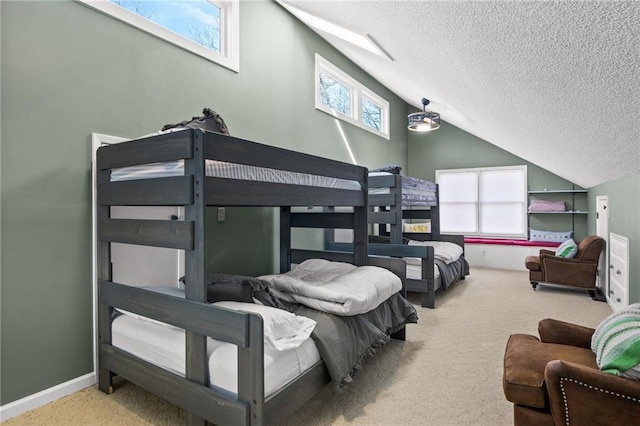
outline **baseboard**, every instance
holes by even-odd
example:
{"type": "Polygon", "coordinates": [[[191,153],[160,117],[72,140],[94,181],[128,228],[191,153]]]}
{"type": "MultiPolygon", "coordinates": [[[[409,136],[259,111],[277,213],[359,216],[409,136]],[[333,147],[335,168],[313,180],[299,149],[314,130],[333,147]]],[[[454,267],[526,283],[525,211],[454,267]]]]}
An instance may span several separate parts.
{"type": "Polygon", "coordinates": [[[525,258],[529,255],[538,255],[540,247],[505,245],[483,244],[465,244],[465,258],[469,263],[471,267],[493,268],[498,269],[527,271],[525,264],[525,258]]]}
{"type": "Polygon", "coordinates": [[[93,385],[96,383],[96,374],[93,372],[60,384],[2,406],[0,406],[0,422],[3,422],[11,418],[54,401],[60,398],[68,395],[93,385]]]}

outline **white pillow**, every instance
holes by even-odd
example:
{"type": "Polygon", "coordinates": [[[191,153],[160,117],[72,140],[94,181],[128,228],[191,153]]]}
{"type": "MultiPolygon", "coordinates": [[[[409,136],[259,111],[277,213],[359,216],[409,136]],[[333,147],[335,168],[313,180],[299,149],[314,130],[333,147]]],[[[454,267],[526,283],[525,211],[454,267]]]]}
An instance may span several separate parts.
{"type": "Polygon", "coordinates": [[[284,310],[268,306],[243,302],[225,301],[221,301],[213,303],[213,305],[237,311],[247,312],[259,314],[263,318],[264,336],[265,342],[277,350],[281,351],[295,348],[300,346],[303,342],[309,338],[316,325],[315,321],[309,318],[303,316],[299,316],[284,310]]]}
{"type": "MultiPolygon", "coordinates": [[[[212,304],[236,311],[250,312],[259,314],[263,319],[263,323],[265,343],[269,344],[275,349],[279,351],[295,348],[301,345],[305,340],[309,338],[316,324],[314,320],[301,316],[297,316],[287,311],[263,305],[243,302],[221,301],[212,304]]],[[[185,298],[185,294],[184,290],[173,287],[145,286],[144,289],[181,298],[185,298]]],[[[117,311],[140,320],[146,321],[169,327],[174,326],[137,314],[116,308],[117,311]]]]}
{"type": "Polygon", "coordinates": [[[558,246],[555,252],[555,256],[566,258],[574,258],[576,255],[578,250],[577,245],[573,239],[568,239],[558,246]]]}

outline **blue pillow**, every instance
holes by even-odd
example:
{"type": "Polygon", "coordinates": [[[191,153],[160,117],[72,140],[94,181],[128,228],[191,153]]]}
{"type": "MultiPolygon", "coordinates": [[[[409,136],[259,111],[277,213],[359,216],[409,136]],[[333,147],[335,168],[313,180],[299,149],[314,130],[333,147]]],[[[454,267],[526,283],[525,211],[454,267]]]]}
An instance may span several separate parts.
{"type": "Polygon", "coordinates": [[[556,249],[555,254],[556,256],[566,258],[574,258],[578,250],[577,245],[573,239],[569,239],[565,241],[556,249]]]}
{"type": "Polygon", "coordinates": [[[573,231],[544,231],[540,230],[530,229],[530,241],[545,242],[554,242],[561,243],[573,237],[573,231]]]}

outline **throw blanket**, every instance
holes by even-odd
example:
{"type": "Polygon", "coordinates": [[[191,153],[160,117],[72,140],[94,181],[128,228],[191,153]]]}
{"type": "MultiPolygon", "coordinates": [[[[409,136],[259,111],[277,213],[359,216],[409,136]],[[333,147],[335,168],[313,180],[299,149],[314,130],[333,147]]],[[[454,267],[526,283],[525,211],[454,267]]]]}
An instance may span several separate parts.
{"type": "Polygon", "coordinates": [[[322,259],[310,259],[303,262],[291,271],[284,274],[265,275],[258,278],[268,282],[271,292],[278,298],[286,301],[299,303],[320,311],[346,316],[361,314],[372,310],[402,288],[402,283],[399,277],[384,268],[372,266],[363,266],[357,267],[351,264],[339,262],[332,262],[322,259]]]}
{"type": "Polygon", "coordinates": [[[363,314],[351,316],[337,316],[315,310],[299,304],[284,302],[288,310],[296,315],[313,319],[317,324],[311,335],[332,379],[333,383],[339,391],[352,383],[354,375],[363,368],[366,361],[375,355],[376,349],[387,343],[390,339],[389,335],[399,330],[407,323],[417,323],[418,317],[414,306],[398,293],[396,293],[373,310],[363,314]]]}
{"type": "Polygon", "coordinates": [[[436,258],[434,262],[440,273],[441,288],[446,291],[451,284],[462,279],[469,274],[469,264],[463,256],[460,256],[455,262],[448,263],[436,258]]]}
{"type": "Polygon", "coordinates": [[[600,369],[604,372],[633,379],[640,380],[640,303],[635,303],[605,318],[596,329],[592,337],[591,348],[596,355],[596,362],[600,369]]]}

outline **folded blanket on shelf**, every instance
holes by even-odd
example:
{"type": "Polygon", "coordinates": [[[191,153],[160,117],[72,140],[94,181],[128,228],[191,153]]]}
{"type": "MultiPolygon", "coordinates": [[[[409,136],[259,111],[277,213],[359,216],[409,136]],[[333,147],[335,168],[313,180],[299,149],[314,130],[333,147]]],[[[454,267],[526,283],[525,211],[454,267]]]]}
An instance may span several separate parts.
{"type": "Polygon", "coordinates": [[[339,262],[332,262],[321,259],[310,259],[303,262],[291,271],[284,274],[263,275],[258,278],[269,283],[270,290],[278,298],[286,301],[300,303],[320,311],[346,316],[361,314],[376,308],[381,303],[402,289],[402,283],[399,277],[384,268],[372,266],[362,266],[358,267],[351,264],[339,262]]]}
{"type": "Polygon", "coordinates": [[[566,211],[565,202],[563,201],[536,200],[532,200],[529,207],[529,212],[562,212],[566,211]]]}

